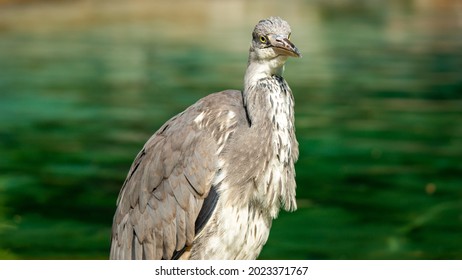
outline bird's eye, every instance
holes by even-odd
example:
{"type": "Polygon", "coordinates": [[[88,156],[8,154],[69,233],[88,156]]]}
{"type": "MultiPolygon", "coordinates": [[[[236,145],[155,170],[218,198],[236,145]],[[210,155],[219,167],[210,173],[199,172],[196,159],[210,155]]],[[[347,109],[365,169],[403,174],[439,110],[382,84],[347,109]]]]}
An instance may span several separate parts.
{"type": "Polygon", "coordinates": [[[266,37],[264,36],[260,36],[260,38],[259,38],[262,43],[266,43],[267,41],[266,37]]]}

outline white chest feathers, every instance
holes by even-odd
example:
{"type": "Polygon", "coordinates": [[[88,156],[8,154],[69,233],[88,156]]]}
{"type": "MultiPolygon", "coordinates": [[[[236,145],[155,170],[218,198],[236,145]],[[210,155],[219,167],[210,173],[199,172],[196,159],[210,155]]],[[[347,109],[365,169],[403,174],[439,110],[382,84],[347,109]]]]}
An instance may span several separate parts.
{"type": "Polygon", "coordinates": [[[208,259],[255,259],[259,254],[269,235],[272,219],[268,217],[256,209],[251,207],[229,206],[220,207],[224,204],[219,203],[218,210],[214,215],[212,223],[214,223],[214,234],[209,234],[205,230],[197,237],[202,240],[205,249],[204,256],[208,259]],[[204,238],[207,234],[209,238],[204,238]]]}

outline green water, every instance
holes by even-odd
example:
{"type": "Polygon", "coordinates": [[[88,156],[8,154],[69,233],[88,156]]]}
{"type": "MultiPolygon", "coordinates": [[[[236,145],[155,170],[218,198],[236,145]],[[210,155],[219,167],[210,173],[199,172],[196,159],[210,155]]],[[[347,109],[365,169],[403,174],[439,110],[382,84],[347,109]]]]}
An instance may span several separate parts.
{"type": "Polygon", "coordinates": [[[293,213],[283,213],[274,221],[270,238],[260,257],[264,259],[462,259],[462,20],[455,1],[294,1],[289,5],[275,1],[232,2],[219,4],[215,1],[183,2],[181,10],[165,1],[61,2],[30,3],[26,5],[0,4],[0,259],[104,259],[108,257],[110,231],[117,195],[134,157],[151,134],[169,118],[207,94],[224,89],[241,87],[251,30],[260,18],[276,14],[286,18],[292,25],[292,38],[303,54],[302,59],[288,61],[285,75],[295,95],[297,136],[300,143],[300,158],[297,164],[298,210],[293,213]]]}

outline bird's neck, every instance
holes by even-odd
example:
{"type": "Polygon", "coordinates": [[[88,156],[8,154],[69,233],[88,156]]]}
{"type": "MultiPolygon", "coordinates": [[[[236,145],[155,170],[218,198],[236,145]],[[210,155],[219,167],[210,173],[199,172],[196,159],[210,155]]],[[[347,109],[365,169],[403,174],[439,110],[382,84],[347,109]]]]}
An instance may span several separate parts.
{"type": "Polygon", "coordinates": [[[280,92],[280,85],[279,80],[271,80],[276,76],[282,77],[284,69],[284,64],[287,58],[285,57],[278,57],[269,61],[262,61],[253,58],[251,53],[244,80],[243,100],[245,105],[248,118],[251,125],[267,121],[270,117],[267,113],[272,111],[270,107],[274,104],[269,103],[269,95],[280,92]]]}
{"type": "Polygon", "coordinates": [[[257,59],[253,57],[253,53],[251,53],[249,57],[248,67],[245,74],[244,83],[244,90],[245,90],[255,85],[259,80],[270,77],[274,75],[282,76],[284,69],[284,64],[287,59],[287,57],[280,56],[269,61],[262,61],[257,59]]]}
{"type": "Polygon", "coordinates": [[[280,74],[282,74],[283,66],[276,68],[271,68],[266,65],[256,64],[250,63],[245,78],[245,88],[243,92],[243,99],[247,116],[250,124],[249,135],[250,143],[260,143],[259,147],[255,150],[261,149],[258,155],[270,156],[267,174],[255,181],[259,193],[265,193],[266,200],[262,202],[272,206],[270,212],[272,217],[276,216],[279,210],[279,204],[275,204],[271,198],[277,197],[282,203],[287,211],[296,209],[295,194],[295,182],[293,178],[294,163],[297,159],[298,155],[298,145],[295,137],[294,116],[294,101],[290,88],[280,74]],[[272,183],[272,187],[267,189],[267,177],[272,183]]]}

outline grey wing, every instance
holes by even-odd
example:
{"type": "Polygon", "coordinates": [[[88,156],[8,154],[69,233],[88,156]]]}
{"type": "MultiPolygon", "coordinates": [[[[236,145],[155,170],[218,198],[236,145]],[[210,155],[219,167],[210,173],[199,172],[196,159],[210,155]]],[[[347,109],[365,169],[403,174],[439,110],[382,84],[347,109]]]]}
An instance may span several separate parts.
{"type": "Polygon", "coordinates": [[[178,256],[192,245],[196,234],[196,230],[200,230],[214,211],[218,195],[212,187],[212,183],[218,171],[218,155],[239,124],[246,122],[242,104],[242,97],[240,91],[223,91],[206,97],[166,123],[148,141],[133,163],[126,180],[120,192],[112,229],[111,259],[170,259],[178,256]]]}
{"type": "Polygon", "coordinates": [[[216,145],[215,141],[206,136],[192,125],[184,125],[184,116],[180,115],[166,123],[146,144],[135,160],[119,195],[117,208],[112,229],[111,259],[170,259],[175,251],[179,251],[191,245],[195,236],[195,222],[200,211],[204,200],[208,195],[217,166],[216,145]]]}

